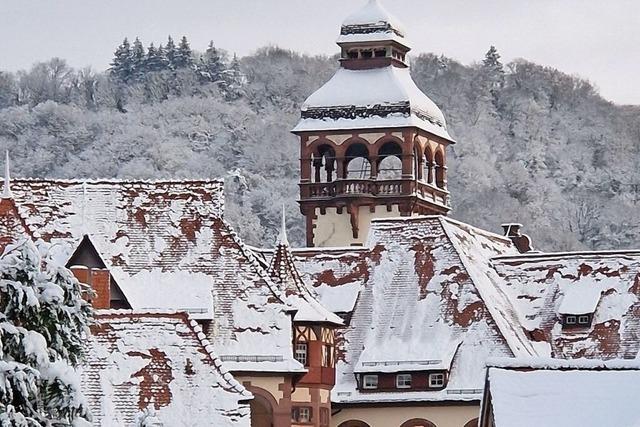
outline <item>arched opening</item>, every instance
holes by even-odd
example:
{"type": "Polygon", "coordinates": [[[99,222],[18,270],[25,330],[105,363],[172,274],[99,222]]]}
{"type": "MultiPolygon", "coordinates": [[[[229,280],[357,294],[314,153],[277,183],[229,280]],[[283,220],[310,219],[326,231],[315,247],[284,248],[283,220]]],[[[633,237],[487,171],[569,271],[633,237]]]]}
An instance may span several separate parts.
{"type": "Polygon", "coordinates": [[[254,395],[254,399],[250,400],[251,427],[273,427],[273,409],[271,404],[268,399],[260,395],[254,395]]]}
{"type": "Polygon", "coordinates": [[[434,184],[434,159],[433,152],[430,146],[427,146],[424,157],[423,162],[423,180],[429,184],[434,184]]]}
{"type": "Polygon", "coordinates": [[[371,165],[369,159],[369,153],[367,147],[361,143],[355,143],[348,147],[345,154],[345,168],[346,170],[344,176],[348,179],[367,179],[371,177],[371,165]]]}
{"type": "Polygon", "coordinates": [[[446,178],[446,170],[444,162],[444,157],[441,150],[438,150],[435,155],[435,166],[434,164],[435,172],[435,178],[436,186],[443,189],[445,188],[446,178]]]}
{"type": "Polygon", "coordinates": [[[403,423],[400,427],[437,427],[433,423],[427,420],[423,419],[412,419],[403,423]]]}
{"type": "Polygon", "coordinates": [[[367,423],[357,420],[350,420],[340,424],[338,427],[370,427],[367,423]]]}
{"type": "Polygon", "coordinates": [[[378,152],[378,171],[377,178],[383,180],[397,180],[402,178],[402,150],[399,144],[392,142],[387,142],[382,146],[378,152]]]}
{"type": "Polygon", "coordinates": [[[472,420],[471,420],[464,425],[464,427],[478,427],[479,425],[479,420],[480,419],[476,418],[472,420]]]}
{"type": "Polygon", "coordinates": [[[334,179],[334,171],[336,170],[335,159],[335,151],[328,145],[320,145],[314,153],[312,162],[314,170],[314,182],[318,183],[321,182],[332,182],[334,179]]]}

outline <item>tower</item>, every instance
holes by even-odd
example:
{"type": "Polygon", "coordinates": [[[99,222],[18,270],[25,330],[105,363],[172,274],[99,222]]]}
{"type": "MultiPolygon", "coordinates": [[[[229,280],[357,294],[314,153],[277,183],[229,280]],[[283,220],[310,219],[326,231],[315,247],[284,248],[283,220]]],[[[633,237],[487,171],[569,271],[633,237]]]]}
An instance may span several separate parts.
{"type": "Polygon", "coordinates": [[[448,133],[444,116],[440,110],[412,81],[406,56],[410,49],[402,25],[375,0],[370,0],[362,9],[348,17],[343,23],[337,43],[341,49],[340,68],[328,82],[308,98],[302,106],[301,119],[292,132],[299,136],[301,145],[300,207],[306,218],[307,246],[347,246],[364,244],[372,218],[432,214],[447,214],[450,208],[446,176],[446,148],[454,142],[448,133]]]}

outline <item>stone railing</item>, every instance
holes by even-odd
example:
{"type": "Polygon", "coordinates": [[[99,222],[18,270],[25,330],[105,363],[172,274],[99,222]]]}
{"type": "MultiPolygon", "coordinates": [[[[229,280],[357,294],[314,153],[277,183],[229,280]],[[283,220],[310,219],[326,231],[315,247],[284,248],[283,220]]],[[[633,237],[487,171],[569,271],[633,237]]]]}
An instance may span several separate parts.
{"type": "Polygon", "coordinates": [[[449,206],[449,201],[448,192],[431,184],[408,179],[404,180],[341,179],[332,182],[318,183],[304,183],[300,184],[301,190],[301,198],[304,200],[333,198],[342,196],[346,197],[369,196],[378,197],[401,196],[410,196],[415,195],[423,199],[428,200],[440,205],[449,206]]]}

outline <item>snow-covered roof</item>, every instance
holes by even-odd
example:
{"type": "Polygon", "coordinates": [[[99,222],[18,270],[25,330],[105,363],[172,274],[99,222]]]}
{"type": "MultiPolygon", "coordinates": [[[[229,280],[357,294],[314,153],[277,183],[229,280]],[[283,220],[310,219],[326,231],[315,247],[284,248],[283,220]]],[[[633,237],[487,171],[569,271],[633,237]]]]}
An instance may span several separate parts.
{"type": "Polygon", "coordinates": [[[609,252],[535,254],[503,257],[493,259],[493,266],[502,279],[498,282],[500,290],[508,296],[518,313],[520,321],[527,331],[535,340],[549,343],[554,358],[574,358],[581,357],[609,359],[614,358],[636,358],[640,349],[640,343],[636,338],[640,332],[640,319],[637,314],[640,310],[640,251],[609,252]],[[581,314],[594,313],[590,327],[566,329],[562,327],[562,313],[581,314]]]}
{"type": "Polygon", "coordinates": [[[155,418],[167,426],[250,426],[248,400],[253,397],[243,386],[234,379],[214,352],[198,325],[184,313],[156,312],[104,311],[97,313],[87,348],[86,359],[81,368],[83,390],[89,402],[95,426],[137,426],[136,420],[146,409],[155,413],[155,418]]]}
{"type": "Polygon", "coordinates": [[[341,33],[337,43],[383,41],[392,40],[407,46],[404,28],[400,21],[385,9],[378,0],[369,0],[365,6],[348,16],[343,22],[341,28],[341,33]]]}
{"type": "Polygon", "coordinates": [[[103,181],[13,180],[12,188],[18,212],[31,230],[57,246],[61,260],[64,264],[83,236],[88,235],[121,289],[134,309],[176,309],[189,311],[196,318],[212,321],[210,330],[211,338],[220,355],[232,361],[234,369],[287,372],[304,372],[304,367],[292,357],[292,330],[288,307],[277,295],[277,288],[252,253],[223,219],[223,185],[221,181],[103,181]]]}
{"type": "Polygon", "coordinates": [[[640,426],[640,412],[637,411],[636,398],[640,391],[640,370],[634,369],[581,368],[578,366],[574,368],[521,370],[492,367],[488,369],[488,388],[486,392],[490,394],[490,402],[494,427],[506,427],[517,426],[522,427],[555,426],[573,427],[590,426],[640,426]]]}
{"type": "Polygon", "coordinates": [[[320,249],[294,251],[298,267],[320,295],[328,291],[340,296],[345,286],[344,299],[352,295],[356,302],[347,327],[342,333],[336,384],[332,396],[333,402],[348,403],[375,401],[399,402],[410,401],[479,400],[484,381],[485,361],[491,356],[537,355],[541,349],[530,341],[518,323],[518,317],[508,299],[494,290],[493,281],[499,278],[489,266],[493,256],[517,253],[510,240],[440,216],[374,220],[364,249],[320,249]],[[451,368],[447,388],[442,391],[362,393],[357,390],[354,372],[398,372],[408,370],[435,370],[451,368]]]}
{"type": "Polygon", "coordinates": [[[442,112],[433,101],[418,88],[411,77],[409,69],[390,66],[363,70],[353,70],[340,68],[330,80],[307,99],[302,106],[302,119],[292,131],[296,132],[326,130],[377,128],[416,127],[448,140],[452,140],[447,130],[446,121],[442,112]]]}

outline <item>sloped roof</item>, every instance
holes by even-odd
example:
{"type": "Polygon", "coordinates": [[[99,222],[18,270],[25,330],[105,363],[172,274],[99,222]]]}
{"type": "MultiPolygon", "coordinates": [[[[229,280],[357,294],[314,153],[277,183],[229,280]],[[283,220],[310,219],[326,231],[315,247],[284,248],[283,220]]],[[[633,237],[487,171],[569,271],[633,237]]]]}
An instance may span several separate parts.
{"type": "Polygon", "coordinates": [[[491,257],[516,253],[509,239],[440,216],[420,217],[374,220],[365,249],[303,250],[294,252],[299,269],[321,295],[328,290],[338,294],[341,287],[356,289],[356,302],[349,325],[341,334],[340,360],[337,367],[337,383],[332,396],[334,402],[353,403],[372,401],[410,401],[479,400],[484,380],[484,362],[491,356],[536,355],[542,350],[526,336],[508,297],[494,290],[493,281],[500,278],[489,267],[491,257]],[[377,365],[377,372],[387,372],[392,365],[397,370],[452,369],[448,385],[444,391],[422,392],[359,393],[356,388],[354,372],[372,372],[377,365]]]}
{"type": "Polygon", "coordinates": [[[636,362],[634,367],[628,364],[601,364],[595,365],[589,361],[557,364],[553,361],[545,366],[544,360],[529,367],[526,363],[517,368],[512,361],[506,367],[488,367],[486,396],[490,396],[489,401],[485,400],[485,404],[490,405],[495,427],[504,427],[565,426],[570,427],[593,426],[635,426],[640,424],[640,417],[636,405],[636,398],[640,391],[640,367],[636,362]]]}
{"type": "Polygon", "coordinates": [[[292,256],[284,227],[284,219],[283,221],[283,229],[269,267],[268,272],[272,280],[279,288],[287,303],[295,308],[296,312],[294,316],[294,321],[301,322],[310,322],[331,324],[335,326],[339,326],[343,325],[343,321],[335,314],[326,308],[322,306],[318,299],[318,294],[303,281],[296,267],[292,256]]]}
{"type": "Polygon", "coordinates": [[[28,227],[24,219],[19,213],[13,199],[11,198],[0,198],[0,230],[3,230],[0,234],[0,253],[2,253],[8,244],[15,242],[26,236],[33,238],[34,237],[31,231],[28,227]]]}
{"type": "Polygon", "coordinates": [[[636,358],[640,348],[640,343],[637,338],[640,332],[640,251],[598,252],[532,254],[517,256],[501,257],[494,260],[494,267],[501,277],[501,288],[509,297],[518,312],[522,324],[536,340],[550,342],[553,357],[564,358],[586,357],[591,358],[636,358]],[[562,311],[580,311],[588,306],[594,310],[592,325],[588,328],[562,329],[562,311]],[[569,304],[567,298],[579,300],[569,304]],[[570,305],[571,310],[567,310],[565,303],[570,305]],[[577,310],[576,305],[583,307],[577,310]]]}
{"type": "Polygon", "coordinates": [[[248,370],[296,372],[305,370],[291,355],[291,320],[275,286],[249,250],[223,219],[223,186],[221,181],[103,181],[13,180],[12,189],[18,210],[30,228],[52,243],[59,243],[60,257],[64,264],[83,235],[88,235],[134,309],[178,309],[190,311],[201,319],[213,319],[209,333],[221,356],[229,359],[229,366],[236,370],[248,370]]]}
{"type": "Polygon", "coordinates": [[[87,348],[86,359],[81,369],[83,390],[89,402],[95,426],[135,426],[137,417],[146,409],[154,411],[157,419],[167,426],[250,426],[248,401],[253,396],[227,372],[204,336],[199,326],[184,313],[157,312],[153,313],[122,311],[98,311],[87,348]]]}

